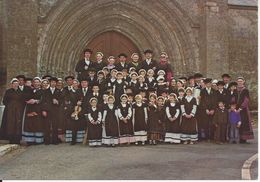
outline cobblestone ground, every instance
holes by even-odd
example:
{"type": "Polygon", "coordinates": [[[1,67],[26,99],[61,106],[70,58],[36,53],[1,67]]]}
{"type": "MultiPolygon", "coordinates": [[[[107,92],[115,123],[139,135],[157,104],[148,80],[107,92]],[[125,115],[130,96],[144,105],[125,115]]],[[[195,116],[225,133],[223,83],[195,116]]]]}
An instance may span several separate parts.
{"type": "MultiPolygon", "coordinates": [[[[241,168],[245,160],[257,153],[257,138],[249,144],[230,144],[218,145],[211,143],[201,143],[194,145],[171,145],[165,144],[154,146],[136,146],[109,148],[105,147],[97,148],[91,148],[87,146],[79,145],[71,146],[68,144],[62,144],[57,146],[53,145],[48,146],[42,145],[22,148],[5,156],[0,159],[0,178],[5,179],[154,179],[213,179],[241,179],[241,168]]],[[[257,172],[258,166],[256,161],[252,165],[251,175],[253,179],[257,179],[257,172]]]]}

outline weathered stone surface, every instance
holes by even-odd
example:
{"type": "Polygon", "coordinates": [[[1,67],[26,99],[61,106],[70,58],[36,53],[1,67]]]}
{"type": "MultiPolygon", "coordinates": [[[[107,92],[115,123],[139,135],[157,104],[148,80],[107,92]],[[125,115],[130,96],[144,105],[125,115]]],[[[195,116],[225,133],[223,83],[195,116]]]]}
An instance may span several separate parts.
{"type": "Polygon", "coordinates": [[[253,107],[257,107],[257,98],[258,82],[257,78],[258,72],[257,73],[258,61],[258,53],[257,49],[258,45],[257,39],[258,35],[257,26],[257,12],[253,10],[246,11],[239,9],[230,9],[228,13],[229,13],[229,24],[228,22],[229,30],[229,36],[228,43],[229,59],[228,59],[230,63],[229,68],[230,73],[232,74],[234,78],[238,76],[244,76],[246,80],[247,85],[251,92],[251,95],[250,95],[253,107]]]}
{"type": "Polygon", "coordinates": [[[257,0],[228,0],[228,4],[232,5],[245,6],[257,6],[257,0]]]}
{"type": "Polygon", "coordinates": [[[253,107],[257,106],[257,22],[257,8],[254,3],[244,3],[247,1],[229,0],[152,0],[148,2],[144,0],[57,0],[0,0],[0,52],[0,72],[1,76],[0,83],[0,97],[6,85],[13,76],[22,73],[27,76],[42,75],[48,73],[62,76],[73,73],[75,64],[81,56],[81,52],[92,39],[101,33],[113,30],[121,33],[126,36],[142,51],[148,47],[154,50],[156,60],[162,50],[168,52],[176,77],[200,71],[206,76],[220,79],[220,75],[225,72],[230,72],[234,79],[239,75],[245,75],[249,87],[252,92],[253,107]]]}

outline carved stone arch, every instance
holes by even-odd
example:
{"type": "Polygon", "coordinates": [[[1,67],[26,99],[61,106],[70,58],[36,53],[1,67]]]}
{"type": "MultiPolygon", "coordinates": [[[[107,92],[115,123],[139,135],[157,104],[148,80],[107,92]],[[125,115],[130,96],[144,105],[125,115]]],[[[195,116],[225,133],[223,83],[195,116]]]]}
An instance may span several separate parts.
{"type": "Polygon", "coordinates": [[[75,1],[71,0],[67,0],[55,7],[55,11],[52,9],[46,18],[41,32],[40,41],[38,52],[38,72],[46,71],[60,75],[66,74],[73,72],[74,66],[81,55],[82,50],[93,37],[103,32],[113,30],[121,33],[133,41],[141,51],[147,48],[153,49],[157,59],[160,52],[164,51],[168,52],[172,64],[177,75],[188,73],[193,70],[197,72],[199,68],[197,64],[198,60],[198,48],[191,27],[193,23],[191,20],[177,4],[175,1],[154,1],[150,6],[143,1],[115,1],[111,0],[91,1],[81,0],[75,1]],[[174,3],[174,5],[169,6],[169,3],[174,3]]]}

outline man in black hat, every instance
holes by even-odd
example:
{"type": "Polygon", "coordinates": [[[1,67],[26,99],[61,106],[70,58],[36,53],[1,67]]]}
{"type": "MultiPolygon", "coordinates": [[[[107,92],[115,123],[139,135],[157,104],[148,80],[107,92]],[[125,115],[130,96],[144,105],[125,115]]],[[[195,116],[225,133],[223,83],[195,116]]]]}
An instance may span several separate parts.
{"type": "Polygon", "coordinates": [[[45,75],[41,78],[44,79],[51,80],[49,79],[53,76],[49,75],[45,75]]]}
{"type": "Polygon", "coordinates": [[[15,77],[19,80],[19,91],[23,92],[21,93],[26,93],[26,91],[28,95],[28,92],[32,89],[30,87],[25,85],[26,77],[23,75],[19,75],[15,77]]]}
{"type": "Polygon", "coordinates": [[[72,139],[71,143],[72,145],[76,144],[77,138],[77,131],[85,131],[86,127],[87,127],[86,123],[87,123],[84,115],[87,111],[87,109],[89,105],[89,101],[91,97],[91,88],[89,88],[88,81],[87,79],[82,79],[80,84],[81,86],[81,88],[77,90],[76,91],[75,98],[72,104],[74,113],[77,113],[78,108],[80,108],[80,112],[78,112],[77,117],[75,117],[71,118],[72,122],[71,126],[72,134],[72,139]]]}
{"type": "Polygon", "coordinates": [[[152,59],[153,53],[153,51],[149,49],[148,49],[144,51],[145,60],[141,62],[140,67],[140,69],[142,69],[146,70],[146,73],[149,69],[153,69],[156,75],[157,73],[157,65],[158,65],[156,61],[152,59]]]}
{"type": "Polygon", "coordinates": [[[212,82],[211,84],[212,79],[208,78],[207,77],[204,81],[205,85],[205,88],[202,89],[200,93],[201,100],[200,101],[200,108],[201,110],[199,124],[199,130],[200,138],[202,139],[213,140],[214,138],[214,127],[212,121],[213,121],[213,117],[215,110],[217,107],[217,97],[216,92],[213,88],[212,90],[212,82]]]}
{"type": "Polygon", "coordinates": [[[26,106],[26,102],[30,100],[31,98],[33,89],[30,87],[25,85],[26,77],[23,75],[19,75],[15,77],[19,80],[18,92],[22,93],[21,94],[22,100],[21,100],[23,108],[23,110],[24,110],[26,106]]]}
{"type": "Polygon", "coordinates": [[[218,90],[216,91],[217,97],[217,102],[221,102],[220,101],[224,103],[226,108],[228,107],[228,93],[227,89],[224,88],[225,83],[223,82],[225,81],[218,81],[217,84],[218,90]]]}
{"type": "Polygon", "coordinates": [[[45,120],[44,127],[44,142],[46,145],[51,144],[58,144],[59,140],[58,139],[58,132],[59,114],[58,116],[60,104],[62,103],[61,95],[61,91],[60,90],[56,88],[56,85],[58,80],[56,77],[52,77],[51,79],[50,77],[50,87],[46,90],[44,90],[42,98],[42,103],[43,109],[42,113],[43,117],[48,118],[45,120]]]}
{"type": "Polygon", "coordinates": [[[225,85],[224,86],[225,89],[227,89],[230,81],[231,80],[231,76],[228,74],[226,73],[222,75],[222,78],[225,85]]]}
{"type": "Polygon", "coordinates": [[[184,76],[183,76],[178,79],[183,81],[184,88],[188,87],[187,86],[187,84],[188,78],[184,76]]]}
{"type": "Polygon", "coordinates": [[[203,75],[200,73],[195,73],[193,77],[194,77],[195,83],[195,87],[200,87],[201,89],[200,85],[201,79],[202,81],[203,75]]]}
{"type": "Polygon", "coordinates": [[[188,79],[188,86],[194,88],[195,86],[195,81],[194,76],[189,76],[188,79]]]}
{"type": "Polygon", "coordinates": [[[88,77],[88,73],[90,68],[94,68],[94,69],[96,68],[96,64],[92,61],[90,59],[92,52],[92,50],[90,49],[85,49],[83,53],[84,53],[84,59],[80,60],[77,64],[75,70],[76,71],[78,75],[77,79],[80,81],[83,79],[87,78],[88,77]]]}
{"type": "Polygon", "coordinates": [[[96,69],[94,68],[90,68],[88,74],[87,81],[88,79],[88,85],[91,89],[92,87],[97,81],[96,69]]]}
{"type": "Polygon", "coordinates": [[[74,76],[70,75],[68,76],[66,76],[65,79],[64,79],[67,85],[68,86],[64,87],[64,89],[69,90],[71,90],[72,89],[73,81],[75,78],[74,76]]]}
{"type": "MultiPolygon", "coordinates": [[[[65,77],[65,81],[67,85],[67,86],[64,87],[61,92],[62,97],[62,102],[63,112],[62,112],[64,116],[62,116],[60,117],[65,119],[65,125],[69,125],[68,124],[70,120],[70,113],[72,110],[72,104],[74,97],[75,94],[74,93],[75,91],[73,87],[74,76],[70,75],[65,77]]],[[[61,122],[63,122],[62,120],[61,122]]]]}
{"type": "Polygon", "coordinates": [[[118,55],[118,60],[120,61],[116,64],[115,65],[115,69],[118,71],[122,71],[123,69],[127,69],[128,72],[129,68],[129,64],[125,61],[127,60],[127,55],[124,53],[122,53],[118,55]]]}

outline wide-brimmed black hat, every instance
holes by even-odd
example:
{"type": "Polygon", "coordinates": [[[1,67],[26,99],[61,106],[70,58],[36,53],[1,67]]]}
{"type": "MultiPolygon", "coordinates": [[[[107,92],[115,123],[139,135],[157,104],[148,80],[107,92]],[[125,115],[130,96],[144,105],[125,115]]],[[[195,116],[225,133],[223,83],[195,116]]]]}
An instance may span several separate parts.
{"type": "Polygon", "coordinates": [[[216,85],[219,86],[220,85],[224,86],[225,85],[224,81],[218,81],[216,85]]]}
{"type": "Polygon", "coordinates": [[[228,86],[228,88],[231,88],[233,86],[237,86],[238,85],[237,82],[230,82],[228,86]]]}
{"type": "Polygon", "coordinates": [[[194,79],[194,76],[190,76],[189,75],[188,80],[194,79]]]}
{"type": "Polygon", "coordinates": [[[212,79],[211,78],[207,78],[202,81],[206,84],[209,83],[211,83],[212,79]]]}
{"type": "Polygon", "coordinates": [[[232,77],[228,74],[226,73],[222,75],[222,78],[227,77],[227,78],[231,78],[232,77]]]}
{"type": "Polygon", "coordinates": [[[96,72],[96,69],[92,67],[88,69],[88,72],[96,72]]]}
{"type": "Polygon", "coordinates": [[[127,58],[127,55],[125,53],[121,53],[118,55],[118,59],[119,58],[122,56],[126,58],[127,58]]]}
{"type": "Polygon", "coordinates": [[[51,75],[45,75],[41,78],[43,79],[47,79],[48,77],[48,79],[52,77],[51,75]]]}
{"type": "Polygon", "coordinates": [[[25,81],[33,81],[33,78],[27,77],[26,79],[25,77],[25,81]]]}
{"type": "Polygon", "coordinates": [[[75,79],[75,77],[70,75],[65,77],[65,81],[67,81],[69,79],[75,79]]]}
{"type": "Polygon", "coordinates": [[[194,76],[194,78],[202,78],[204,76],[200,73],[195,73],[194,76]]]}
{"type": "Polygon", "coordinates": [[[51,77],[49,80],[49,81],[53,81],[57,82],[58,80],[59,79],[55,77],[51,77]]]}
{"type": "Polygon", "coordinates": [[[25,75],[17,75],[16,78],[18,79],[23,78],[25,80],[26,79],[25,75]]]}
{"type": "Polygon", "coordinates": [[[153,51],[150,49],[146,49],[144,52],[144,54],[150,53],[153,54],[153,51]]]}
{"type": "Polygon", "coordinates": [[[84,53],[88,52],[92,54],[93,52],[90,48],[86,48],[83,52],[84,53]]]}

